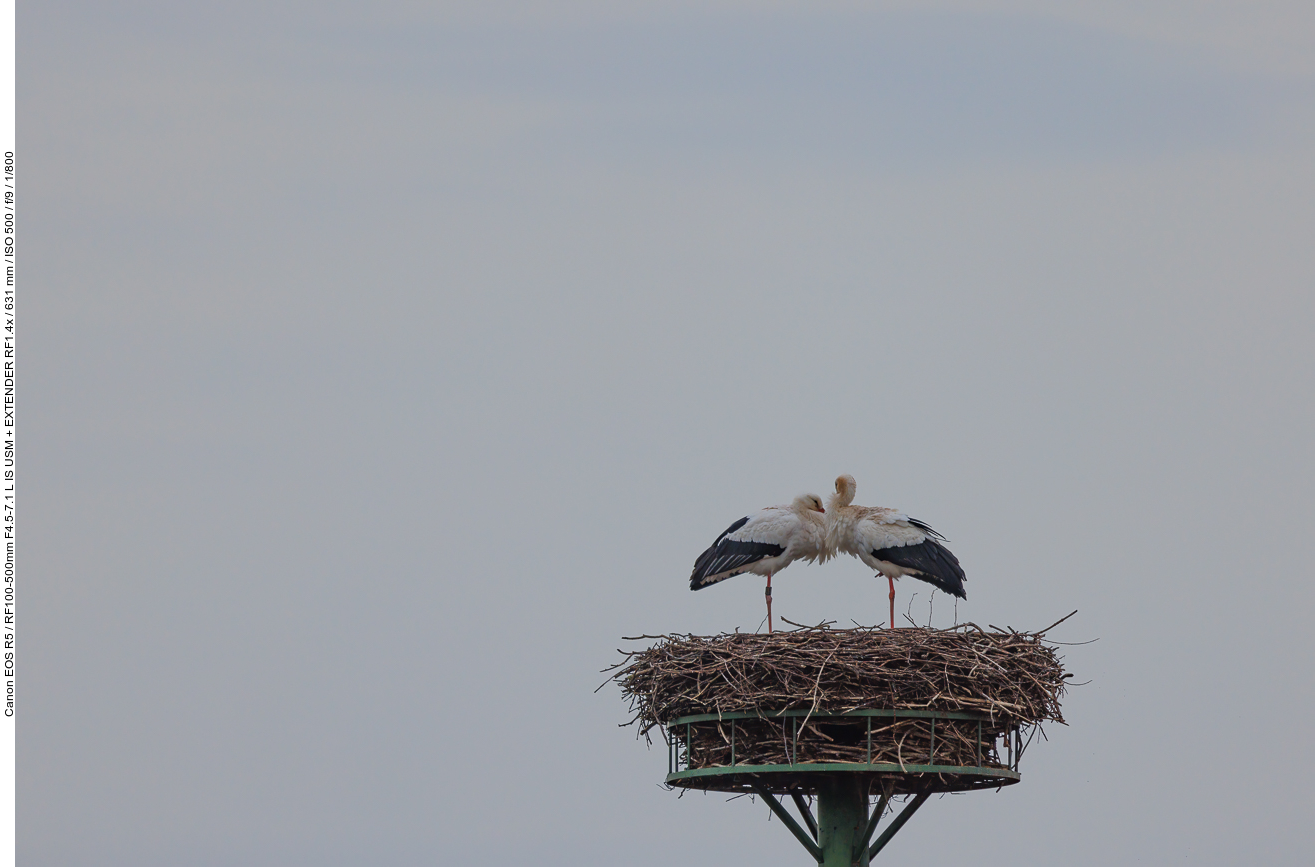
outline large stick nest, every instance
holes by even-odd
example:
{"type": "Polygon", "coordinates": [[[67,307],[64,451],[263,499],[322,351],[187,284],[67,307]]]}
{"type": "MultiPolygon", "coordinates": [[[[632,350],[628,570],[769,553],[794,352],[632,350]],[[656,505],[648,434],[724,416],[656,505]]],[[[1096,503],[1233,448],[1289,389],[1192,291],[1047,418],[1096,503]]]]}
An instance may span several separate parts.
{"type": "MultiPolygon", "coordinates": [[[[866,720],[840,724],[834,717],[804,722],[807,730],[787,739],[785,720],[740,720],[737,731],[738,763],[771,764],[802,762],[906,762],[934,747],[937,764],[999,764],[994,741],[1019,727],[1049,721],[1063,723],[1060,705],[1068,676],[1053,645],[1044,641],[1044,632],[986,631],[969,624],[946,630],[926,628],[881,629],[877,628],[832,629],[825,625],[783,632],[750,634],[640,636],[657,642],[645,649],[627,652],[612,676],[629,702],[641,735],[686,715],[803,710],[824,714],[866,709],[968,711],[988,717],[984,730],[974,723],[941,723],[933,736],[925,719],[877,720],[869,742],[866,720]]],[[[678,733],[694,767],[732,764],[728,724],[716,722],[678,733]]]]}

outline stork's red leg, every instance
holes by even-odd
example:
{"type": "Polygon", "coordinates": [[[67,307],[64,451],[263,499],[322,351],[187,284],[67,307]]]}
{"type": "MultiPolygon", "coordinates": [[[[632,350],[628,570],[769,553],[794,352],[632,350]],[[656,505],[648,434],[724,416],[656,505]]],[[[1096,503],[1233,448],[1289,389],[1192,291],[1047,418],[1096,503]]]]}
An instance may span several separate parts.
{"type": "Polygon", "coordinates": [[[893,581],[893,577],[888,576],[888,579],[890,588],[889,592],[890,612],[890,618],[891,629],[895,628],[895,613],[894,608],[895,594],[895,590],[893,581]]]}
{"type": "Polygon", "coordinates": [[[767,618],[769,633],[773,632],[772,619],[772,604],[771,581],[771,572],[767,577],[767,583],[765,593],[766,604],[768,613],[767,618]]]}

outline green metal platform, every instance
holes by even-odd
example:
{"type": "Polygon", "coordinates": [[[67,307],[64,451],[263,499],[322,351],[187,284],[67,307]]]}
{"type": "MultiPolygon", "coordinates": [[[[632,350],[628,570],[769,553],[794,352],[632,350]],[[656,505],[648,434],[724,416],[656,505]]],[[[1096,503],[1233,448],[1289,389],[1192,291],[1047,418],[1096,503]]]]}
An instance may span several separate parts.
{"type": "Polygon", "coordinates": [[[989,761],[995,751],[995,736],[987,747],[982,736],[1002,726],[986,714],[952,711],[868,709],[835,714],[800,710],[689,715],[673,720],[663,728],[668,750],[667,786],[759,795],[794,835],[821,867],[866,867],[932,794],[1001,787],[1019,782],[1018,762],[1026,748],[1022,725],[1004,725],[1006,762],[999,764],[989,761]],[[865,720],[867,733],[866,762],[797,762],[800,729],[810,723],[838,721],[854,724],[865,720]],[[775,720],[790,721],[789,764],[750,764],[737,762],[736,733],[740,720],[775,720]],[[872,762],[872,720],[885,721],[912,719],[930,722],[930,743],[926,753],[898,763],[872,762]],[[935,760],[936,725],[938,720],[978,722],[976,765],[941,764],[935,760]],[[730,763],[694,767],[688,752],[695,726],[716,722],[721,732],[729,722],[730,763]],[[875,842],[872,838],[893,797],[910,796],[903,810],[888,823],[875,842]],[[789,795],[799,811],[803,826],[780,804],[779,795],[789,795]],[[817,798],[818,815],[814,818],[805,798],[817,798]],[[870,798],[879,799],[869,815],[870,798]]]}

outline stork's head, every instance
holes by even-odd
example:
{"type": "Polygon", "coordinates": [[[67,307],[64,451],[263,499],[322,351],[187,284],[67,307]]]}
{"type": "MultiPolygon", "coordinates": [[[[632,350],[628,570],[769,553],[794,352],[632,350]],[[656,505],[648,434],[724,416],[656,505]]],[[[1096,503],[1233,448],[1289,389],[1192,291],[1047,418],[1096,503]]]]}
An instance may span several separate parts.
{"type": "Polygon", "coordinates": [[[856,482],[853,476],[846,474],[838,476],[835,482],[835,493],[830,498],[832,507],[844,507],[852,503],[856,493],[856,482]]]}
{"type": "Polygon", "coordinates": [[[812,511],[820,513],[825,513],[821,499],[817,495],[811,494],[804,494],[795,498],[792,504],[793,509],[801,514],[808,511],[812,511]]]}

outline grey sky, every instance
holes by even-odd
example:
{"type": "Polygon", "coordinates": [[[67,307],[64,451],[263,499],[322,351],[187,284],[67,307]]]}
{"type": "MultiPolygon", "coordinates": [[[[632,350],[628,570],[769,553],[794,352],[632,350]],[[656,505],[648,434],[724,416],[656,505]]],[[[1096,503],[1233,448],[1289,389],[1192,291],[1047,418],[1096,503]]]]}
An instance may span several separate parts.
{"type": "MultiPolygon", "coordinates": [[[[854,473],[861,503],[901,507],[947,534],[970,577],[959,619],[1035,629],[1079,608],[1056,638],[1100,641],[1068,653],[1080,687],[1012,790],[935,800],[892,843],[889,857],[1052,863],[1297,863],[1311,796],[1289,771],[1315,708],[1307,678],[1310,538],[1315,100],[1310,21],[1296,4],[1042,4],[981,2],[891,6],[495,4],[429,10],[428,4],[32,4],[20,16],[23,667],[19,765],[19,852],[24,865],[544,863],[800,863],[796,845],[760,804],[662,791],[665,756],[636,742],[615,689],[593,693],[624,634],[757,628],[762,584],[749,577],[690,594],[692,560],[734,518],[854,473]]],[[[774,582],[777,613],[801,622],[881,619],[885,590],[858,562],[793,567],[774,582]]],[[[897,604],[926,621],[927,590],[906,580],[897,604]]],[[[933,623],[953,622],[952,601],[936,597],[933,623]]]]}

